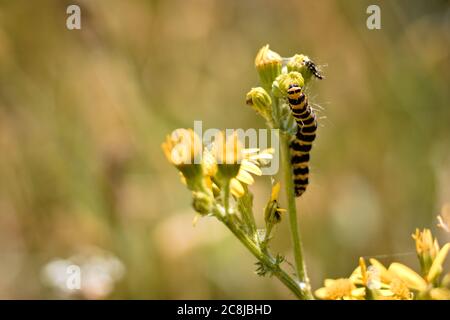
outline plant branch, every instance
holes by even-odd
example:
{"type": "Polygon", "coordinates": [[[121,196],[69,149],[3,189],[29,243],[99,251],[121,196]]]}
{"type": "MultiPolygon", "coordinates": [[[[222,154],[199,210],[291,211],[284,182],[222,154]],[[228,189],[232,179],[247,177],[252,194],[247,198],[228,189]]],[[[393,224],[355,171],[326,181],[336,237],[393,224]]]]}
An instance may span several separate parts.
{"type": "Polygon", "coordinates": [[[233,221],[229,219],[229,215],[226,214],[225,216],[221,215],[219,210],[216,207],[216,217],[225,224],[228,228],[239,240],[258,260],[271,270],[272,273],[284,284],[300,299],[308,299],[304,292],[301,290],[297,282],[290,276],[277,264],[275,259],[262,251],[259,246],[246,235],[233,221]]]}

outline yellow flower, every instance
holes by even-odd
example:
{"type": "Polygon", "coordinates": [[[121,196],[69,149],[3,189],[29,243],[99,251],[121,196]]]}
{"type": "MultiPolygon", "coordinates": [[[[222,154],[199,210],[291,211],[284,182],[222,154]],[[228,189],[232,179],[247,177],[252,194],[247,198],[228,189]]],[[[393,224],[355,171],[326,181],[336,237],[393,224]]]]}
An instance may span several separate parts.
{"type": "Polygon", "coordinates": [[[359,265],[352,274],[349,279],[358,287],[362,286],[364,290],[366,299],[389,300],[410,300],[414,297],[410,289],[411,282],[413,287],[417,287],[417,283],[411,280],[412,278],[416,281],[423,282],[423,279],[413,271],[408,268],[406,271],[402,269],[403,265],[393,263],[394,267],[388,271],[378,260],[370,259],[371,264],[367,269],[364,259],[360,257],[359,265]],[[412,276],[405,272],[414,272],[412,276]],[[394,272],[401,272],[400,276],[394,272]],[[420,280],[414,279],[416,275],[420,280]],[[408,282],[404,280],[408,278],[408,282]]]}
{"type": "Polygon", "coordinates": [[[395,277],[389,284],[387,289],[375,290],[374,293],[374,299],[377,300],[413,300],[414,296],[406,284],[401,280],[395,277]]]}
{"type": "Polygon", "coordinates": [[[192,190],[197,190],[202,189],[203,175],[201,163],[202,149],[202,141],[192,129],[176,129],[171,134],[166,137],[166,141],[162,144],[162,148],[167,159],[172,164],[182,173],[182,176],[188,186],[192,190]]]}
{"type": "Polygon", "coordinates": [[[364,288],[357,288],[350,279],[342,278],[338,279],[327,279],[323,282],[325,286],[315,291],[315,294],[317,298],[325,300],[360,300],[364,298],[365,292],[364,288]]]}
{"type": "Polygon", "coordinates": [[[359,258],[359,266],[354,270],[349,279],[358,287],[363,286],[365,290],[365,295],[366,299],[395,299],[395,294],[390,290],[390,285],[392,278],[389,274],[385,267],[375,259],[370,259],[371,265],[367,267],[363,258],[359,258]]]}
{"type": "MultiPolygon", "coordinates": [[[[162,147],[168,160],[180,170],[182,183],[187,184],[191,190],[205,192],[205,188],[217,195],[220,193],[220,184],[229,179],[230,191],[235,197],[240,197],[244,195],[245,191],[243,184],[250,185],[254,183],[253,175],[262,176],[262,171],[260,167],[265,165],[272,159],[274,150],[268,149],[261,151],[257,148],[247,149],[243,148],[242,144],[239,140],[236,132],[226,138],[222,132],[216,135],[213,145],[211,149],[205,148],[201,151],[202,144],[200,138],[190,129],[178,129],[168,136],[162,147]]],[[[195,208],[203,208],[205,203],[204,198],[198,195],[198,201],[194,201],[195,208]]],[[[208,211],[206,209],[198,211],[208,211]]]]}
{"type": "Polygon", "coordinates": [[[219,180],[225,178],[230,180],[230,191],[236,197],[240,197],[244,195],[245,191],[243,184],[250,185],[254,183],[254,179],[251,174],[261,176],[262,172],[260,168],[265,162],[272,159],[273,149],[268,149],[261,151],[256,148],[249,149],[243,148],[235,133],[226,139],[222,132],[216,136],[212,151],[205,150],[203,157],[203,167],[205,175],[209,177],[211,182],[209,186],[213,188],[218,186],[212,182],[217,174],[219,180]]]}
{"type": "Polygon", "coordinates": [[[259,166],[264,166],[266,162],[272,160],[273,149],[266,149],[261,151],[257,148],[252,148],[250,149],[242,149],[242,154],[243,158],[237,176],[231,180],[231,184],[230,185],[232,194],[237,197],[241,197],[245,191],[242,184],[251,185],[254,183],[254,178],[250,174],[261,176],[262,172],[259,166]]]}
{"type": "Polygon", "coordinates": [[[212,150],[218,164],[222,164],[233,165],[239,164],[242,159],[242,153],[243,145],[239,139],[236,131],[233,131],[233,133],[227,136],[222,132],[217,133],[214,138],[214,145],[212,150]]]}
{"type": "Polygon", "coordinates": [[[395,262],[387,268],[376,259],[370,259],[370,265],[368,268],[363,258],[359,258],[359,266],[354,270],[349,279],[342,279],[334,280],[339,282],[326,282],[324,287],[315,292],[319,298],[327,299],[342,298],[358,298],[392,300],[407,300],[428,298],[435,299],[450,299],[450,274],[446,275],[441,282],[439,278],[443,270],[443,264],[450,248],[450,243],[446,243],[441,249],[429,230],[426,229],[420,233],[417,229],[413,237],[416,241],[416,246],[419,257],[426,255],[430,261],[430,266],[427,272],[422,276],[403,264],[395,262]],[[349,286],[348,282],[343,280],[349,280],[354,287],[349,286]]]}
{"type": "Polygon", "coordinates": [[[414,297],[412,293],[409,289],[406,283],[402,280],[398,278],[395,278],[391,281],[390,286],[390,290],[393,294],[393,298],[397,300],[410,300],[414,297]]]}
{"type": "Polygon", "coordinates": [[[407,291],[401,286],[405,285],[408,289],[416,291],[420,294],[424,294],[430,289],[433,284],[435,284],[443,270],[443,264],[450,248],[450,243],[447,243],[437,254],[428,272],[423,277],[408,267],[402,264],[394,262],[387,269],[380,263],[374,259],[371,259],[372,266],[375,266],[380,271],[380,278],[383,283],[389,283],[390,289],[393,293],[403,298],[408,296],[399,293],[407,291]],[[403,283],[400,287],[399,279],[403,283]]]}
{"type": "Polygon", "coordinates": [[[174,130],[170,135],[166,136],[166,141],[162,144],[162,148],[164,152],[166,157],[169,161],[171,163],[178,167],[184,165],[199,164],[202,151],[202,144],[201,140],[195,132],[191,129],[180,129],[182,128],[174,130]]]}
{"type": "MultiPolygon", "coordinates": [[[[411,281],[407,282],[403,279],[409,279],[415,276],[405,275],[404,270],[400,270],[404,273],[399,276],[391,270],[387,270],[381,263],[374,259],[370,259],[371,265],[367,267],[363,258],[360,258],[358,267],[354,270],[349,279],[359,291],[359,292],[365,299],[386,300],[411,300],[413,295],[408,284],[414,283],[411,281]]],[[[418,282],[424,280],[416,274],[419,278],[418,282]]],[[[397,270],[399,266],[394,266],[397,270]]]]}

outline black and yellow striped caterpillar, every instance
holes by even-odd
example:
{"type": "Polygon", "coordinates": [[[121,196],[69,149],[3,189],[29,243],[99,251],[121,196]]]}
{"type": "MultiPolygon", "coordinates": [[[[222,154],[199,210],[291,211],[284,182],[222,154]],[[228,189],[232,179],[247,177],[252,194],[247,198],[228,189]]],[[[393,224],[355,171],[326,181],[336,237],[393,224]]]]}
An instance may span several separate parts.
{"type": "Polygon", "coordinates": [[[293,167],[295,193],[296,197],[301,196],[305,191],[309,182],[309,167],[310,153],[314,139],[315,141],[317,126],[317,120],[314,112],[309,105],[307,98],[301,87],[297,84],[290,84],[287,91],[288,102],[294,118],[298,125],[298,129],[295,138],[290,144],[291,154],[291,163],[293,167]]]}

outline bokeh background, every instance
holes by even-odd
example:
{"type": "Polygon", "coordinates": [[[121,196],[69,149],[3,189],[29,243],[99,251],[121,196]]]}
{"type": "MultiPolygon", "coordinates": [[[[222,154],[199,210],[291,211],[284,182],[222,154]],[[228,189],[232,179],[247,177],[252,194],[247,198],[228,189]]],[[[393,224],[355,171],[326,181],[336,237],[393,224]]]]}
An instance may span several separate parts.
{"type": "MultiPolygon", "coordinates": [[[[326,79],[313,85],[309,93],[312,101],[322,106],[320,130],[313,151],[311,186],[298,205],[308,268],[314,289],[320,286],[325,277],[347,277],[355,267],[359,256],[379,258],[384,264],[396,260],[418,268],[411,234],[416,227],[431,227],[442,242],[450,239],[436,228],[436,217],[445,203],[450,201],[450,138],[449,77],[450,9],[448,1],[276,1],[262,0],[234,1],[117,1],[21,1],[0,1],[0,298],[195,298],[293,298],[277,279],[257,277],[253,257],[215,219],[203,219],[193,228],[190,194],[180,182],[176,170],[167,163],[159,146],[167,134],[177,127],[193,127],[193,120],[203,120],[204,128],[262,128],[264,123],[244,102],[245,93],[258,82],[253,63],[258,48],[267,43],[284,57],[303,52],[322,65],[326,79]],[[92,279],[81,294],[71,295],[56,285],[64,273],[60,267],[75,260],[94,266],[92,279]],[[82,30],[66,30],[66,7],[75,3],[81,7],[82,30]],[[378,4],[381,8],[382,30],[366,29],[367,5],[378,4]]],[[[262,227],[262,208],[270,190],[270,179],[261,177],[252,188],[258,220],[262,227]]],[[[293,262],[287,220],[279,228],[272,248],[293,262]]]]}

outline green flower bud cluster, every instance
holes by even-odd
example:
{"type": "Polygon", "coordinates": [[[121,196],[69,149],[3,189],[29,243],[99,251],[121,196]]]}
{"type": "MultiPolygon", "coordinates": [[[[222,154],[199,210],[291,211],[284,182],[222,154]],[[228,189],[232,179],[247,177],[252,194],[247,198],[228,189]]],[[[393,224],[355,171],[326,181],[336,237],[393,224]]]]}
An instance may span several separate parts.
{"type": "Polygon", "coordinates": [[[246,103],[250,106],[265,119],[269,127],[274,128],[278,128],[288,133],[295,133],[297,129],[296,124],[292,117],[289,107],[283,102],[287,95],[287,91],[290,85],[295,84],[302,88],[314,77],[321,80],[323,77],[320,70],[312,60],[307,56],[303,54],[296,54],[289,58],[284,58],[276,52],[269,49],[269,45],[264,45],[258,52],[255,59],[255,65],[260,79],[261,87],[252,88],[247,94],[246,99],[246,103]]]}

